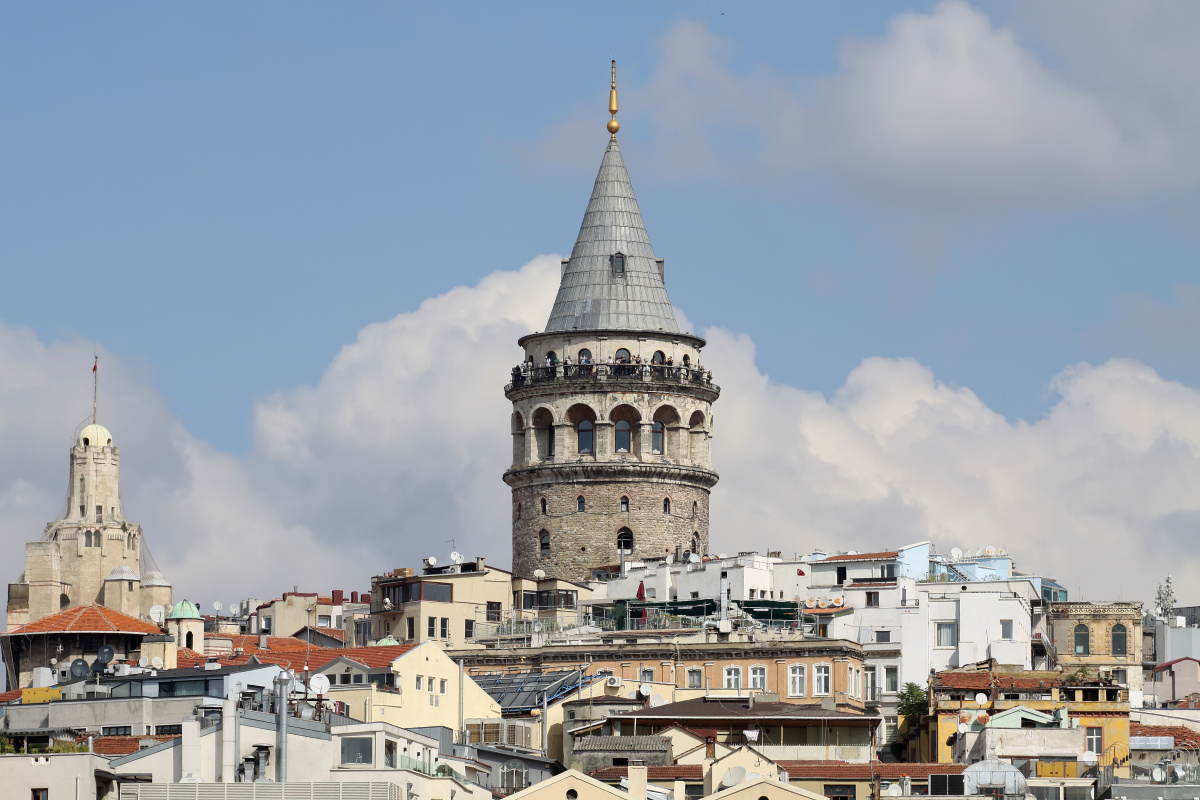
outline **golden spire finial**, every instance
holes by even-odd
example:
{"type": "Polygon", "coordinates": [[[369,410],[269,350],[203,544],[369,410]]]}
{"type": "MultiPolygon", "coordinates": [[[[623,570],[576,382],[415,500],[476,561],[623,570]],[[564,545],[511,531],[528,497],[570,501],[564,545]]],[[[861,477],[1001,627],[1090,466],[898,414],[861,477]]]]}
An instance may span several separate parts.
{"type": "Polygon", "coordinates": [[[620,125],[616,119],[616,115],[618,111],[618,105],[616,85],[616,63],[614,59],[612,62],[612,81],[610,93],[609,111],[613,118],[607,124],[608,131],[612,134],[611,139],[615,141],[615,135],[619,129],[620,125]]]}

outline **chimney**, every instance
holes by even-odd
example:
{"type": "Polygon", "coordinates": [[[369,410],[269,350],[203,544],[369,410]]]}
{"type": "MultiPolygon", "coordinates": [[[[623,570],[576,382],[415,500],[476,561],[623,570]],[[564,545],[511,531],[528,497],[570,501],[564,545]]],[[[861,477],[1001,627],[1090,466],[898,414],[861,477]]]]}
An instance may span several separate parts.
{"type": "Polygon", "coordinates": [[[333,606],[339,606],[343,604],[344,600],[344,590],[334,589],[331,596],[333,606]]]}
{"type": "Polygon", "coordinates": [[[268,633],[260,631],[258,638],[258,646],[260,650],[264,650],[268,649],[268,633]]]}
{"type": "Polygon", "coordinates": [[[710,736],[711,737],[706,737],[705,744],[705,757],[711,759],[715,759],[715,738],[710,736]]]}
{"type": "Polygon", "coordinates": [[[627,793],[629,800],[647,800],[648,769],[642,761],[631,759],[628,769],[628,784],[627,793]]]}
{"type": "Polygon", "coordinates": [[[356,591],[351,591],[351,602],[356,604],[359,603],[359,593],[356,591]]]}
{"type": "Polygon", "coordinates": [[[365,604],[370,602],[371,594],[371,590],[369,589],[365,592],[360,592],[360,602],[365,604]]]}
{"type": "Polygon", "coordinates": [[[480,572],[485,572],[485,557],[476,557],[476,570],[480,572]]]}

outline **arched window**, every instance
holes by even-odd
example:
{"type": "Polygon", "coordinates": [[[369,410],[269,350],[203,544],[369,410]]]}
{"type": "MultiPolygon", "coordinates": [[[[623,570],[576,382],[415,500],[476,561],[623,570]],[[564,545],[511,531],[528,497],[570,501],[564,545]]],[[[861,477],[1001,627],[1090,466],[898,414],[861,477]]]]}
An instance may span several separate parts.
{"type": "Polygon", "coordinates": [[[630,507],[629,500],[628,496],[622,496],[620,500],[620,510],[623,512],[628,512],[630,507]]]}
{"type": "Polygon", "coordinates": [[[522,514],[522,503],[519,502],[516,507],[516,519],[520,519],[522,514]]]}
{"type": "Polygon", "coordinates": [[[510,759],[501,765],[501,788],[505,794],[512,794],[523,789],[528,786],[526,765],[518,759],[510,759]]]}
{"type": "Polygon", "coordinates": [[[652,428],[652,450],[653,454],[661,455],[664,451],[665,426],[660,422],[654,422],[652,428]]]}
{"type": "Polygon", "coordinates": [[[682,359],[683,367],[690,367],[690,359],[689,355],[685,354],[682,359]]]}
{"type": "Polygon", "coordinates": [[[695,519],[698,515],[698,502],[694,501],[693,503],[692,516],[695,519]]]}
{"type": "Polygon", "coordinates": [[[550,534],[544,530],[540,532],[540,538],[539,542],[540,546],[540,554],[542,558],[550,557],[550,534]]]}
{"type": "Polygon", "coordinates": [[[558,357],[555,351],[548,351],[546,355],[546,359],[549,363],[549,366],[556,366],[558,363],[558,357]]]}
{"type": "Polygon", "coordinates": [[[616,351],[616,360],[620,363],[630,363],[631,359],[631,355],[629,349],[621,348],[616,351]]]}
{"type": "Polygon", "coordinates": [[[585,347],[578,352],[578,364],[590,364],[592,361],[592,354],[590,350],[585,347]]]}
{"type": "Polygon", "coordinates": [[[612,268],[615,275],[623,275],[625,271],[625,256],[619,251],[612,256],[612,268]]]}
{"type": "Polygon", "coordinates": [[[586,504],[584,496],[580,495],[577,499],[577,506],[579,512],[586,512],[586,504]]]}
{"type": "Polygon", "coordinates": [[[585,453],[593,453],[594,435],[594,424],[589,420],[583,420],[577,425],[578,445],[578,452],[582,454],[585,453]]]}
{"type": "Polygon", "coordinates": [[[697,531],[693,533],[691,551],[696,554],[701,554],[701,538],[699,532],[697,531]]]}
{"type": "Polygon", "coordinates": [[[540,502],[541,514],[546,516],[547,512],[547,503],[546,499],[542,498],[540,502]]]}
{"type": "Polygon", "coordinates": [[[92,536],[91,531],[84,531],[85,543],[85,547],[92,547],[92,536]]]}
{"type": "Polygon", "coordinates": [[[616,453],[629,453],[631,448],[631,427],[628,421],[622,420],[616,423],[615,429],[616,433],[615,444],[616,453]]]}
{"type": "Polygon", "coordinates": [[[1112,643],[1111,654],[1115,656],[1127,656],[1127,628],[1122,624],[1118,624],[1113,626],[1111,635],[1112,643]]]}
{"type": "Polygon", "coordinates": [[[622,527],[618,532],[617,539],[618,550],[632,551],[633,547],[633,535],[631,529],[622,527]]]}
{"type": "Polygon", "coordinates": [[[185,642],[185,647],[188,649],[194,649],[193,647],[194,643],[193,632],[189,631],[186,635],[185,642]]]}
{"type": "Polygon", "coordinates": [[[665,364],[666,360],[665,354],[661,351],[656,351],[652,357],[652,363],[658,365],[665,364]]]}
{"type": "Polygon", "coordinates": [[[1074,655],[1090,655],[1089,630],[1085,624],[1078,624],[1074,630],[1074,655]]]}
{"type": "Polygon", "coordinates": [[[670,513],[670,498],[664,498],[663,505],[663,513],[668,514],[670,513]]]}

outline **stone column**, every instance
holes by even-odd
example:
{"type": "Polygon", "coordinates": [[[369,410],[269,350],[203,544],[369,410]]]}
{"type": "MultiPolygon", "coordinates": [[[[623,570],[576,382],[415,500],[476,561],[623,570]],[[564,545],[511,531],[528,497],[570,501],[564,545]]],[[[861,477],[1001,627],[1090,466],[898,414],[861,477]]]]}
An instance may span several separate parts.
{"type": "Polygon", "coordinates": [[[526,426],[522,435],[524,440],[524,455],[522,463],[527,465],[533,463],[537,454],[536,449],[536,429],[530,424],[526,426]]]}
{"type": "MultiPolygon", "coordinates": [[[[639,460],[645,462],[650,462],[653,456],[652,437],[652,429],[653,425],[652,421],[644,421],[636,423],[636,431],[637,440],[634,449],[639,460]]],[[[631,428],[635,427],[631,424],[631,428]]]]}
{"type": "Polygon", "coordinates": [[[687,438],[689,429],[680,422],[667,427],[666,433],[667,441],[666,453],[672,461],[681,462],[687,459],[688,445],[687,438]]]}
{"type": "Polygon", "coordinates": [[[614,436],[614,423],[606,420],[597,420],[594,424],[595,441],[594,446],[594,454],[597,461],[609,461],[613,460],[614,436]]]}

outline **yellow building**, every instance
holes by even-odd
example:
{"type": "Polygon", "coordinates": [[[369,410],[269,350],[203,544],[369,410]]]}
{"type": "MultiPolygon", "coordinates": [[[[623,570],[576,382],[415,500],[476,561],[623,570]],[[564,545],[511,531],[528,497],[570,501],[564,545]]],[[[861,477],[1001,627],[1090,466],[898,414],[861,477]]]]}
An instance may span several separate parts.
{"type": "Polygon", "coordinates": [[[1067,674],[1084,669],[1093,678],[1109,678],[1135,692],[1143,691],[1142,662],[1142,626],[1143,604],[1139,602],[1114,601],[1110,602],[1056,602],[1051,605],[1048,616],[1053,644],[1057,652],[1057,662],[1067,674]]]}
{"type": "Polygon", "coordinates": [[[972,732],[984,730],[1000,712],[1020,707],[1041,712],[1060,721],[1062,727],[1082,728],[1086,752],[1095,754],[1101,765],[1112,763],[1118,776],[1129,777],[1129,735],[1130,727],[1128,689],[1108,679],[1075,676],[1070,673],[1026,671],[1017,673],[967,669],[940,672],[931,678],[929,690],[929,715],[922,724],[916,752],[909,752],[914,759],[951,763],[961,724],[972,732]]]}

